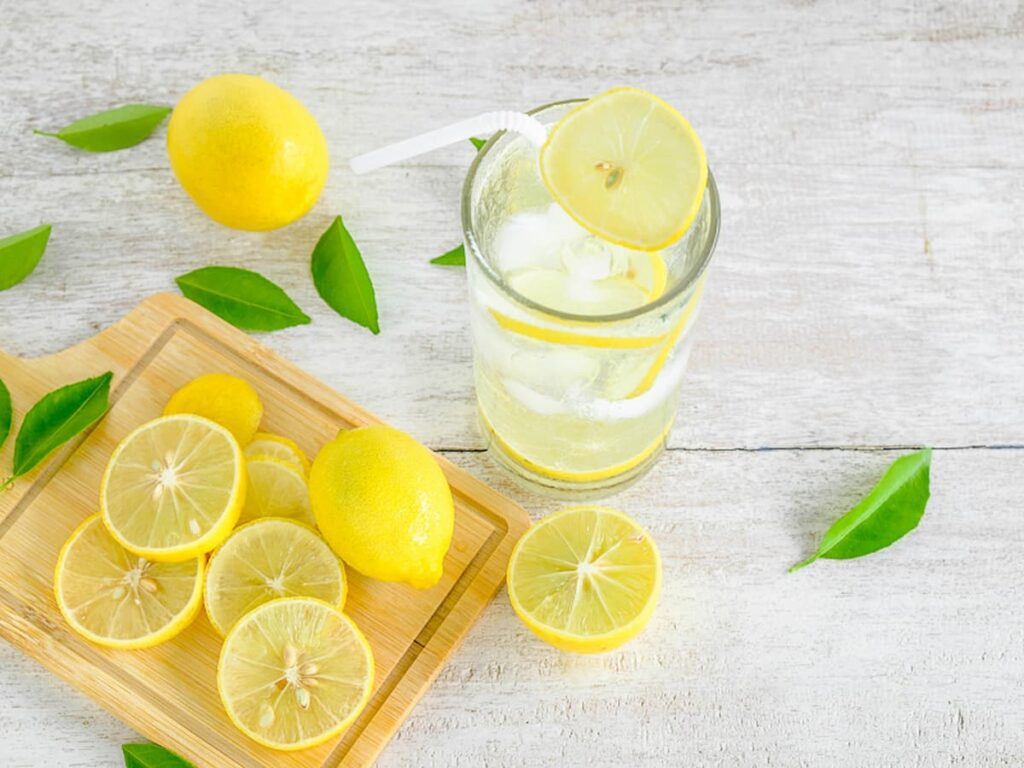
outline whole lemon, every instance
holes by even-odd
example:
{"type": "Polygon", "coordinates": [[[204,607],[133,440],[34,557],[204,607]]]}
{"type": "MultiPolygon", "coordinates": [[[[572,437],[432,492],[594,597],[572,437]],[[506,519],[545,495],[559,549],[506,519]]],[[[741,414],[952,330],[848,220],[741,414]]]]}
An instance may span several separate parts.
{"type": "Polygon", "coordinates": [[[334,440],[323,447],[313,462],[309,479],[311,501],[317,524],[326,540],[342,560],[364,575],[385,581],[406,582],[417,588],[429,588],[441,579],[444,558],[452,538],[454,526],[454,509],[451,491],[439,466],[430,451],[402,432],[386,426],[372,426],[341,432],[334,440]]]}
{"type": "Polygon", "coordinates": [[[329,166],[327,145],[320,127],[303,105],[286,91],[257,76],[241,74],[220,74],[198,84],[182,98],[173,111],[168,127],[167,143],[171,167],[183,188],[206,214],[223,225],[246,230],[268,230],[284,226],[303,216],[314,205],[326,181],[329,166]]]}

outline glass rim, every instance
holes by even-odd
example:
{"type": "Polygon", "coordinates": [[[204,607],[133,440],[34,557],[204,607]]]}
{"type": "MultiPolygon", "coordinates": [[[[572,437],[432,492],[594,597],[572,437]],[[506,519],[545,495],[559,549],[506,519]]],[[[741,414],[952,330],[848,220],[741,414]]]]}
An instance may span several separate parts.
{"type": "MultiPolygon", "coordinates": [[[[711,232],[704,242],[696,267],[686,279],[679,280],[678,284],[651,303],[623,312],[600,315],[585,315],[566,312],[549,307],[529,299],[513,289],[484,257],[474,227],[472,197],[473,185],[482,162],[506,131],[499,131],[492,135],[477,153],[466,174],[461,195],[461,220],[466,247],[475,263],[480,267],[494,286],[516,303],[549,316],[576,324],[602,324],[631,320],[658,310],[670,303],[696,285],[706,270],[718,240],[720,228],[720,203],[716,182],[709,166],[703,203],[711,206],[709,213],[712,219],[711,232]]],[[[529,110],[526,114],[535,115],[559,107],[579,104],[588,100],[583,97],[552,102],[529,110]]]]}

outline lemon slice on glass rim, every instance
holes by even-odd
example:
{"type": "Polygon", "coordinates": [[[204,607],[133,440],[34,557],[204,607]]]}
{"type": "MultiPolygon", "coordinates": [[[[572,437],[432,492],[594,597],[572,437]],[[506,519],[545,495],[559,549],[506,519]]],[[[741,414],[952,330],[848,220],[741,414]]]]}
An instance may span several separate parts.
{"type": "Polygon", "coordinates": [[[583,227],[607,241],[638,250],[657,251],[674,243],[686,233],[701,207],[708,174],[706,158],[702,143],[688,121],[668,103],[648,92],[630,86],[609,90],[584,102],[563,116],[550,130],[540,152],[540,172],[545,185],[554,200],[583,227]]]}

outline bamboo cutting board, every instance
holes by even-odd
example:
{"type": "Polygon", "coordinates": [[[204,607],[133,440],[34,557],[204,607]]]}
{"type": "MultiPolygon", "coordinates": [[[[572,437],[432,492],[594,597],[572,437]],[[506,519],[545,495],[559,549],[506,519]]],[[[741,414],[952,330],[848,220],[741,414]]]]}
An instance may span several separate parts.
{"type": "Polygon", "coordinates": [[[145,301],[123,320],[83,344],[46,358],[23,360],[0,353],[0,376],[11,390],[16,422],[0,458],[0,469],[9,469],[16,427],[30,404],[55,387],[109,370],[114,372],[109,414],[89,431],[61,449],[0,498],[0,634],[152,740],[182,754],[201,768],[330,768],[371,764],[501,585],[511,549],[530,523],[522,508],[438,456],[452,489],[456,512],[455,530],[441,582],[427,591],[370,580],[348,568],[350,590],[345,610],[367,635],[376,659],[375,689],[367,708],[347,731],[325,745],[296,753],[278,753],[255,744],[235,729],[223,712],[216,689],[215,673],[220,641],[203,614],[175,640],[145,651],[114,651],[95,646],[69,631],[52,596],[53,570],[61,544],[84,518],[96,511],[101,473],[115,445],[136,426],[159,415],[171,392],[201,373],[224,372],[240,376],[254,385],[266,407],[261,429],[291,436],[311,456],[340,429],[380,423],[375,417],[198,306],[178,296],[160,294],[145,301]]]}

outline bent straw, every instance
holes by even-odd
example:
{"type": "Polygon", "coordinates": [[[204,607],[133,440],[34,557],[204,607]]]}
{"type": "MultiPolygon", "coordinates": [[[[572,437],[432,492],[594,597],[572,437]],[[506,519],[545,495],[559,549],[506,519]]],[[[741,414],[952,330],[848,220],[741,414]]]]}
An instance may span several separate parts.
{"type": "Polygon", "coordinates": [[[482,114],[360,155],[350,160],[350,166],[356,174],[364,174],[470,138],[482,134],[488,135],[501,130],[511,130],[524,136],[539,148],[547,138],[547,129],[542,123],[528,114],[511,111],[495,111],[482,114]]]}

